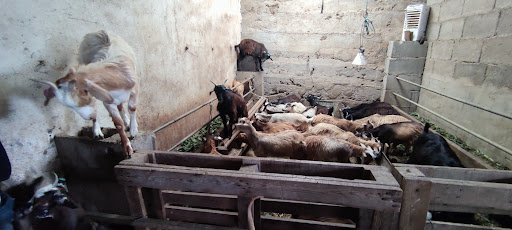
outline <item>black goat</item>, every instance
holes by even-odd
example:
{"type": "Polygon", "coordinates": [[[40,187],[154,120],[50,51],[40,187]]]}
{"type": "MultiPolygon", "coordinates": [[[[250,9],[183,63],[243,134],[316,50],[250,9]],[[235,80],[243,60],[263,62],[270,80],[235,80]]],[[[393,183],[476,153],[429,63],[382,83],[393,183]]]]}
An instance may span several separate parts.
{"type": "Polygon", "coordinates": [[[422,133],[422,126],[420,123],[412,122],[398,122],[400,123],[389,124],[385,124],[372,129],[367,132],[373,136],[373,137],[377,137],[380,142],[389,144],[388,154],[393,152],[397,145],[402,144],[406,147],[406,153],[416,140],[422,133]]]}
{"type": "Polygon", "coordinates": [[[268,51],[264,45],[264,44],[257,42],[251,39],[243,39],[240,43],[240,44],[235,46],[235,51],[238,47],[239,51],[239,54],[237,60],[237,70],[240,71],[240,63],[245,57],[246,56],[251,56],[255,59],[256,70],[259,71],[259,70],[263,71],[262,64],[262,62],[266,61],[268,59],[272,60],[271,56],[268,52],[268,51]],[[258,69],[258,65],[259,63],[259,67],[258,69]]]}
{"type": "Polygon", "coordinates": [[[424,128],[423,132],[418,138],[415,142],[413,146],[413,152],[407,162],[409,164],[427,165],[442,166],[459,167],[463,167],[456,155],[450,147],[445,139],[441,136],[437,134],[429,132],[430,123],[427,123],[424,128]]]}
{"type": "Polygon", "coordinates": [[[217,110],[218,110],[224,126],[224,137],[228,138],[232,136],[232,125],[236,123],[240,117],[248,117],[248,112],[245,100],[244,101],[243,97],[224,86],[224,84],[218,85],[212,82],[215,86],[213,90],[209,93],[215,92],[218,100],[217,110]],[[230,118],[229,123],[229,127],[227,124],[226,114],[230,118]]]}
{"type": "Polygon", "coordinates": [[[317,107],[317,111],[316,114],[326,114],[332,116],[334,108],[335,107],[329,107],[320,105],[318,102],[321,98],[317,96],[310,94],[304,98],[309,102],[311,106],[315,106],[317,107]]]}
{"type": "Polygon", "coordinates": [[[342,113],[345,119],[355,120],[370,116],[374,114],[387,115],[400,115],[389,103],[376,101],[375,102],[369,103],[361,104],[353,108],[347,108],[342,111],[342,113]]]}

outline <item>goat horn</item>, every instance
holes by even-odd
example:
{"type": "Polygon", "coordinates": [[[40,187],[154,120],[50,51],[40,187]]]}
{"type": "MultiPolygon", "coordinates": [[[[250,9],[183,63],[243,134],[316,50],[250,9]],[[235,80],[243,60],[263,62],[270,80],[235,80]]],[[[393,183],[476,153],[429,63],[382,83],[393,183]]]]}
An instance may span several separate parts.
{"type": "Polygon", "coordinates": [[[214,82],[210,80],[210,82],[216,86],[217,86],[214,82]]]}
{"type": "Polygon", "coordinates": [[[45,80],[29,79],[35,82],[46,84],[53,88],[55,90],[57,90],[57,85],[56,87],[55,83],[45,80]]]}
{"type": "Polygon", "coordinates": [[[226,83],[228,79],[226,79],[223,83],[222,85],[226,85],[224,84],[226,83]]]}

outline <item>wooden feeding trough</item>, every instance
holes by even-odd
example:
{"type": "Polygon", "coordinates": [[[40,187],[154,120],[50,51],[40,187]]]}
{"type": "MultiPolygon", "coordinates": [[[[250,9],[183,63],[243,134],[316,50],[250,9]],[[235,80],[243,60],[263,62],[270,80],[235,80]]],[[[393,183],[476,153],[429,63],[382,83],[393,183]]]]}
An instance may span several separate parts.
{"type": "Polygon", "coordinates": [[[122,161],[115,169],[118,182],[124,186],[127,193],[132,217],[139,218],[158,219],[168,221],[181,221],[220,226],[247,228],[247,209],[252,198],[264,197],[254,202],[254,223],[257,229],[394,229],[401,205],[402,190],[387,168],[378,166],[343,164],[334,163],[231,156],[215,156],[203,154],[170,152],[149,151],[135,154],[131,159],[122,161]],[[265,213],[273,213],[288,214],[289,218],[261,215],[265,213]],[[337,221],[322,221],[327,217],[337,221]]]}

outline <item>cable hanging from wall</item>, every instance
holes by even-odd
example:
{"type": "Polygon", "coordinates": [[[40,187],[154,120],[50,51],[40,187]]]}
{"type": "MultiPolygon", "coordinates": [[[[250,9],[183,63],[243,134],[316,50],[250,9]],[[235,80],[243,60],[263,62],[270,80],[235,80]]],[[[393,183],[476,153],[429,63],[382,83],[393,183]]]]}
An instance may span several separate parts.
{"type": "Polygon", "coordinates": [[[368,0],[367,0],[365,12],[363,16],[363,21],[360,34],[360,44],[359,51],[352,63],[354,65],[366,65],[367,63],[366,59],[364,55],[365,50],[363,44],[363,38],[370,39],[374,37],[375,29],[371,20],[368,19],[368,0]]]}

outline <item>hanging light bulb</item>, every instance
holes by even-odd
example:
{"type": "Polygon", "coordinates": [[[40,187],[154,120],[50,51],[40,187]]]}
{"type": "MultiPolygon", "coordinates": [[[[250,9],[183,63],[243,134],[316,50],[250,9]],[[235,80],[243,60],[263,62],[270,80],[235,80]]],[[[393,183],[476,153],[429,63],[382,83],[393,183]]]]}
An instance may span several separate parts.
{"type": "Polygon", "coordinates": [[[364,55],[364,51],[365,51],[363,47],[361,46],[359,49],[359,51],[352,63],[354,65],[356,65],[363,66],[367,64],[367,62],[364,55]]]}

